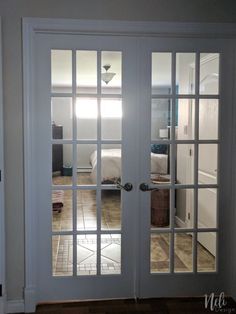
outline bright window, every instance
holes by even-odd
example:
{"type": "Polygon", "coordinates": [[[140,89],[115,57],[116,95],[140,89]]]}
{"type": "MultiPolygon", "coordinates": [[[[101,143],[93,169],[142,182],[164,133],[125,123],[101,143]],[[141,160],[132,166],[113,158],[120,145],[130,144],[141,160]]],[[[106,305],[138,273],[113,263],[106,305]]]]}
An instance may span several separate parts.
{"type": "MultiPolygon", "coordinates": [[[[78,98],[76,104],[76,114],[77,118],[82,119],[96,119],[98,115],[97,103],[97,99],[85,98],[78,98]]],[[[120,99],[102,99],[101,102],[101,117],[104,118],[122,118],[122,103],[120,99]]]]}

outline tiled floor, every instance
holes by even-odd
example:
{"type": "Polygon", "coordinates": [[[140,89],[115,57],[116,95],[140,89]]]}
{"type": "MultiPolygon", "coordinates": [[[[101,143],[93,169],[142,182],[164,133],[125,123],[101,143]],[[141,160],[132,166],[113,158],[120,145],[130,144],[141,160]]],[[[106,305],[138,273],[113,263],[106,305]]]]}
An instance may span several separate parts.
{"type": "MultiPolygon", "coordinates": [[[[73,272],[73,240],[72,235],[57,235],[53,237],[53,274],[56,276],[70,276],[73,272]]],[[[77,275],[94,275],[97,271],[96,267],[97,263],[97,240],[96,235],[77,235],[77,275]]],[[[120,234],[102,234],[101,243],[101,274],[119,274],[121,267],[120,261],[121,247],[121,241],[120,234]]],[[[96,190],[78,190],[76,195],[77,201],[77,231],[96,230],[96,190]]],[[[101,225],[103,230],[119,230],[121,226],[120,192],[116,190],[107,190],[102,192],[101,201],[102,214],[101,217],[101,225]]],[[[170,238],[168,233],[166,234],[153,234],[151,238],[151,257],[150,266],[153,273],[170,271],[169,258],[169,248],[170,238]]],[[[180,233],[175,235],[175,245],[174,266],[176,272],[187,272],[192,271],[192,238],[191,234],[185,233],[180,233]]],[[[64,190],[64,205],[61,213],[53,212],[53,231],[72,231],[72,205],[73,201],[72,190],[64,190]]],[[[215,268],[215,258],[202,246],[198,243],[198,271],[213,271],[215,268]]],[[[58,176],[53,178],[54,184],[69,184],[71,181],[71,177],[62,177],[58,176]]],[[[78,174],[80,184],[91,184],[88,174],[78,174]]]]}

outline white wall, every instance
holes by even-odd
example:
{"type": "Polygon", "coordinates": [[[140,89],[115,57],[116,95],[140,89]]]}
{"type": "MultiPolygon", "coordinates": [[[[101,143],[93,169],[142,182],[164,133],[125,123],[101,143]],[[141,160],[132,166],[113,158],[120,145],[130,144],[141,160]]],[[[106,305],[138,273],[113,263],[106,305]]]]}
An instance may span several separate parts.
{"type": "Polygon", "coordinates": [[[24,282],[24,192],[23,169],[23,148],[22,91],[22,40],[21,17],[70,18],[93,19],[141,20],[153,21],[224,22],[236,22],[235,9],[235,0],[226,1],[218,0],[181,0],[177,1],[171,0],[128,0],[124,1],[108,0],[40,0],[1,0],[0,5],[0,12],[3,22],[3,68],[4,102],[5,142],[5,147],[6,197],[7,274],[8,299],[22,299],[24,282]]]}

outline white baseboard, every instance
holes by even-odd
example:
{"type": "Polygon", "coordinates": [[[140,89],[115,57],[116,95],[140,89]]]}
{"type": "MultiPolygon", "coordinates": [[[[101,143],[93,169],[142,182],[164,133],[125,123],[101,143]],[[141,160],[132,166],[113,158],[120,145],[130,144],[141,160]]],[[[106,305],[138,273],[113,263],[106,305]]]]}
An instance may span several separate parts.
{"type": "Polygon", "coordinates": [[[5,298],[4,297],[0,297],[0,314],[5,314],[5,298]]]}
{"type": "Polygon", "coordinates": [[[24,313],[25,311],[24,300],[10,300],[12,301],[7,301],[7,308],[6,313],[24,313]]]}
{"type": "Polygon", "coordinates": [[[175,216],[175,223],[177,227],[182,228],[186,228],[187,227],[186,223],[177,216],[175,216]]]}

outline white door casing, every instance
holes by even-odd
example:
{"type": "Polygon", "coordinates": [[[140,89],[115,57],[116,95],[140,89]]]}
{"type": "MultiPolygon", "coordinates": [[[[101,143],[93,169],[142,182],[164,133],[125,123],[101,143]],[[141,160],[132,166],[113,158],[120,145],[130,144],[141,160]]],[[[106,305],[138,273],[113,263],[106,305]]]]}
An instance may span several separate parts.
{"type": "Polygon", "coordinates": [[[0,169],[1,173],[0,188],[0,279],[1,291],[2,295],[0,295],[0,313],[3,314],[5,305],[4,303],[5,299],[5,217],[4,213],[5,209],[4,204],[4,157],[3,128],[3,100],[2,77],[2,57],[1,52],[2,54],[1,33],[1,18],[0,20],[0,169]]]}
{"type": "MultiPolygon", "coordinates": [[[[150,82],[150,51],[182,51],[184,46],[184,51],[195,51],[195,44],[202,45],[202,49],[217,51],[223,51],[219,48],[222,42],[213,43],[213,41],[197,39],[190,44],[188,40],[178,40],[175,36],[180,36],[186,32],[198,38],[200,30],[196,25],[191,25],[187,32],[184,24],[173,25],[163,24],[156,24],[116,23],[92,21],[91,23],[74,21],[70,22],[62,20],[55,21],[32,19],[25,19],[24,24],[24,83],[25,105],[24,109],[25,117],[25,156],[29,156],[25,160],[26,190],[26,281],[25,293],[26,312],[33,311],[36,303],[41,299],[36,277],[37,261],[37,230],[36,193],[37,189],[35,185],[35,140],[32,135],[35,131],[34,109],[32,103],[37,104],[38,93],[33,90],[35,74],[33,65],[36,59],[35,47],[39,49],[35,40],[37,36],[48,37],[43,33],[57,33],[56,38],[64,28],[64,45],[74,29],[74,33],[86,31],[94,35],[95,28],[102,33],[107,30],[115,34],[123,34],[146,36],[145,32],[150,33],[154,28],[159,26],[160,34],[165,30],[173,39],[164,40],[157,37],[156,41],[152,38],[138,39],[141,51],[140,58],[145,58],[146,62],[141,65],[139,72],[145,92],[130,99],[131,103],[137,101],[139,106],[141,121],[148,121],[148,111],[143,106],[150,98],[149,88],[150,82]]],[[[147,208],[149,202],[147,196],[140,194],[141,205],[139,215],[141,224],[141,232],[137,231],[137,225],[128,231],[136,235],[130,243],[126,242],[126,250],[133,242],[133,252],[129,255],[131,264],[136,259],[137,264],[134,271],[138,280],[132,280],[133,290],[133,296],[137,295],[141,297],[181,295],[192,294],[196,291],[203,291],[201,287],[205,287],[204,293],[216,286],[216,282],[222,279],[222,263],[216,274],[208,274],[199,277],[195,274],[193,290],[189,289],[190,275],[176,276],[172,273],[166,276],[154,276],[149,274],[149,249],[146,244],[149,243],[149,226],[150,216],[142,212],[141,208],[147,208]],[[177,284],[182,287],[181,293],[176,291],[177,284]],[[141,244],[141,253],[138,249],[138,243],[141,244]],[[141,259],[145,255],[145,260],[141,259]]],[[[134,174],[130,178],[134,178],[135,196],[138,191],[138,186],[141,181],[148,181],[149,158],[147,146],[150,138],[150,134],[144,123],[140,128],[141,148],[139,181],[134,174]]],[[[44,113],[39,110],[37,118],[38,122],[45,122],[44,128],[46,132],[50,131],[47,122],[43,120],[44,113]]],[[[228,105],[232,102],[228,95],[230,88],[230,83],[222,95],[222,103],[229,99],[228,105]]],[[[224,55],[225,68],[222,72],[223,79],[227,79],[227,74],[230,68],[224,55]]],[[[231,109],[230,104],[223,112],[223,120],[227,119],[231,109]]],[[[46,105],[49,98],[47,93],[39,99],[46,105]]],[[[230,123],[224,130],[224,136],[229,135],[230,123]]],[[[229,150],[229,143],[226,139],[222,146],[229,150]]],[[[130,85],[130,78],[136,73],[133,67],[130,76],[127,80],[130,85]]],[[[134,48],[136,39],[131,38],[130,43],[134,48]]],[[[229,174],[229,168],[222,162],[223,168],[229,174]]],[[[41,137],[37,137],[41,148],[46,148],[40,141],[41,137]]],[[[44,249],[50,249],[50,244],[44,243],[44,249]]],[[[46,158],[42,163],[46,166],[50,163],[46,158]]],[[[208,28],[209,35],[214,29],[208,28]]],[[[224,178],[226,187],[229,182],[224,178]]],[[[221,219],[224,223],[224,218],[220,212],[221,219]]],[[[54,40],[53,36],[47,35],[50,39],[54,40]]],[[[41,87],[46,85],[36,82],[41,87]]],[[[133,148],[135,153],[137,142],[133,148]]],[[[44,55],[45,63],[48,57],[44,55]]],[[[36,123],[38,128],[43,126],[36,123]]],[[[224,193],[225,187],[220,190],[224,193]]],[[[46,230],[49,226],[46,221],[46,230]]],[[[221,255],[218,259],[222,262],[221,255]]],[[[131,83],[131,89],[135,88],[131,83]]],[[[41,133],[41,135],[47,135],[47,133],[41,133]]],[[[46,198],[50,200],[50,194],[46,198]]],[[[48,80],[46,84],[51,85],[48,80]]],[[[44,203],[46,209],[48,204],[44,203]]],[[[128,267],[133,266],[129,263],[128,267]]]]}

